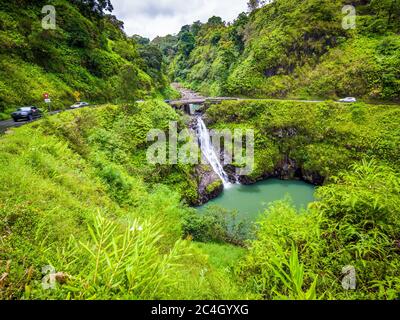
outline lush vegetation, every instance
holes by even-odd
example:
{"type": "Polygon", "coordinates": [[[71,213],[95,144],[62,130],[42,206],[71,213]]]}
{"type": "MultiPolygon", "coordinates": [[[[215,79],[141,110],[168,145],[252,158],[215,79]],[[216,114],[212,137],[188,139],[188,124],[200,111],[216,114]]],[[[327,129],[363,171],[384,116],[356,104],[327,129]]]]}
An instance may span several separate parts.
{"type": "Polygon", "coordinates": [[[319,103],[268,101],[238,101],[219,104],[208,109],[206,115],[214,128],[255,129],[255,168],[250,178],[255,180],[273,175],[285,164],[293,166],[286,177],[300,178],[313,182],[324,176],[324,185],[317,190],[316,201],[306,210],[298,213],[289,200],[272,204],[260,219],[255,240],[249,242],[249,254],[240,262],[239,278],[249,286],[248,290],[269,299],[398,299],[400,280],[399,265],[400,261],[399,238],[400,165],[399,160],[400,133],[399,129],[400,109],[396,106],[377,106],[362,104],[345,105],[331,102],[319,103]],[[354,266],[357,276],[357,291],[347,291],[342,288],[342,269],[347,266],[354,266]]]}
{"type": "Polygon", "coordinates": [[[207,248],[213,252],[221,251],[224,259],[216,263],[208,260],[207,251],[189,241],[192,237],[187,221],[196,216],[195,211],[181,203],[182,194],[177,191],[189,189],[180,185],[192,179],[184,168],[151,166],[147,163],[145,154],[147,146],[146,136],[149,128],[167,129],[170,121],[179,117],[169,106],[156,101],[151,101],[135,106],[128,107],[112,106],[67,112],[18,129],[1,138],[0,149],[1,180],[0,195],[0,299],[39,299],[46,298],[69,299],[224,299],[243,299],[252,297],[231,280],[230,269],[242,248],[233,248],[229,251],[223,241],[207,248]],[[45,290],[42,286],[42,267],[52,265],[56,270],[57,290],[45,290]]]}
{"type": "Polygon", "coordinates": [[[352,96],[372,100],[400,100],[400,41],[398,35],[400,31],[400,4],[394,0],[381,1],[311,0],[276,0],[274,1],[250,1],[251,13],[243,13],[232,23],[225,23],[219,17],[214,17],[204,24],[197,22],[189,26],[184,26],[175,39],[169,36],[164,39],[157,39],[157,44],[168,52],[168,59],[171,61],[169,71],[172,78],[206,94],[220,96],[231,95],[259,97],[333,98],[352,96]],[[343,19],[347,23],[348,11],[342,12],[343,5],[354,4],[356,11],[356,29],[343,29],[342,24],[343,19]],[[268,3],[260,7],[260,2],[268,3]]]}
{"type": "Polygon", "coordinates": [[[0,18],[0,110],[1,118],[9,117],[9,112],[16,107],[33,104],[45,108],[42,96],[46,91],[52,100],[51,109],[63,109],[78,100],[88,100],[93,103],[117,102],[171,94],[164,72],[163,57],[161,51],[153,45],[140,43],[133,37],[128,37],[123,30],[123,24],[110,14],[105,15],[102,10],[111,9],[106,1],[67,1],[63,0],[45,1],[1,1],[0,18]],[[56,29],[42,29],[42,20],[46,14],[40,13],[44,5],[53,5],[56,10],[56,29]]]}
{"type": "Polygon", "coordinates": [[[267,101],[247,100],[243,101],[227,101],[209,108],[206,115],[213,126],[220,129],[228,128],[232,129],[255,129],[255,167],[249,178],[256,180],[272,175],[274,170],[289,162],[294,169],[300,169],[302,172],[291,172],[292,176],[298,174],[307,181],[314,182],[315,177],[323,177],[329,181],[330,177],[336,175],[342,170],[348,168],[349,164],[367,158],[374,158],[396,168],[400,168],[399,155],[399,134],[398,127],[400,115],[400,111],[397,106],[372,105],[357,103],[348,105],[332,102],[315,103],[278,101],[271,100],[267,101]]]}
{"type": "MultiPolygon", "coordinates": [[[[274,176],[306,180],[318,185],[315,202],[299,212],[288,199],[270,204],[255,226],[236,219],[237,214],[215,206],[201,214],[189,205],[199,203],[200,175],[208,167],[179,164],[153,165],[147,161],[148,131],[157,128],[169,135],[170,123],[176,121],[179,130],[187,127],[190,119],[158,99],[176,94],[170,89],[168,76],[209,94],[287,97],[337,97],[350,94],[368,99],[393,101],[399,99],[399,7],[397,1],[351,1],[357,6],[357,29],[345,30],[341,27],[343,5],[350,1],[282,0],[249,2],[251,13],[241,14],[233,24],[227,24],[217,17],[183,27],[179,34],[150,40],[136,35],[130,38],[123,32],[122,23],[110,14],[113,5],[107,0],[80,1],[50,0],[57,10],[57,29],[48,31],[41,28],[41,8],[48,2],[19,0],[11,2],[1,1],[0,16],[0,112],[25,104],[38,104],[43,92],[49,92],[56,109],[80,99],[109,104],[57,114],[8,132],[0,138],[0,299],[398,299],[400,290],[400,109],[397,105],[343,104],[327,101],[318,103],[271,100],[240,100],[208,105],[204,117],[210,128],[255,130],[255,161],[252,173],[241,177],[247,183],[274,176]],[[356,274],[357,290],[345,290],[341,283],[353,269],[356,274]]],[[[204,187],[211,194],[221,187],[220,181],[204,187]]]]}
{"type": "Polygon", "coordinates": [[[193,178],[193,167],[171,166],[156,167],[146,163],[145,154],[148,144],[146,137],[149,128],[156,127],[167,131],[169,121],[176,120],[183,125],[178,114],[160,101],[150,101],[136,105],[110,106],[64,113],[12,131],[1,139],[0,150],[1,177],[0,234],[0,294],[3,299],[31,298],[88,299],[395,299],[399,289],[399,220],[398,213],[400,188],[398,154],[399,138],[398,107],[388,106],[290,103],[250,101],[222,103],[211,107],[206,114],[215,127],[256,129],[256,178],[265,175],[269,167],[280,166],[282,157],[294,158],[301,167],[327,177],[325,185],[317,190],[317,201],[304,211],[298,213],[288,200],[272,204],[260,219],[256,229],[243,222],[234,220],[234,213],[215,207],[201,216],[182,202],[193,178]],[[342,267],[353,265],[357,274],[357,291],[342,289],[342,267]],[[55,289],[42,288],[42,280],[48,271],[41,269],[49,264],[55,268],[55,289]]]}

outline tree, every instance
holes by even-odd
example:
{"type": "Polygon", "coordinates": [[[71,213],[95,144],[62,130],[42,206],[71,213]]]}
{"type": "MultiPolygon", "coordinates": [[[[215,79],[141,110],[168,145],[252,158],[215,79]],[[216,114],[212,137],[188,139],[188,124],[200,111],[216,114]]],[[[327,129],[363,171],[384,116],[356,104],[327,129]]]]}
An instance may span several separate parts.
{"type": "Polygon", "coordinates": [[[207,23],[209,25],[217,26],[221,25],[221,26],[225,25],[225,24],[222,19],[221,17],[214,16],[210,18],[209,19],[207,23]]]}
{"type": "Polygon", "coordinates": [[[164,37],[157,37],[150,43],[157,46],[163,53],[166,58],[169,58],[175,55],[177,51],[177,49],[178,37],[173,35],[168,35],[164,37]]]}
{"type": "Polygon", "coordinates": [[[248,23],[249,19],[248,14],[244,12],[243,12],[238,15],[237,19],[234,20],[233,26],[236,27],[242,27],[246,25],[248,23]]]}
{"type": "Polygon", "coordinates": [[[146,72],[147,73],[154,79],[161,79],[162,77],[162,69],[163,55],[160,49],[155,45],[145,45],[139,47],[139,52],[140,56],[144,62],[145,64],[144,68],[146,72]]]}
{"type": "Polygon", "coordinates": [[[150,43],[150,39],[142,37],[143,36],[138,35],[134,35],[133,34],[132,39],[134,39],[137,44],[142,45],[148,45],[150,43]]]}
{"type": "Polygon", "coordinates": [[[137,68],[131,64],[126,64],[128,65],[123,66],[121,70],[120,76],[121,83],[120,81],[119,91],[120,97],[124,100],[128,100],[132,101],[136,99],[137,95],[137,91],[140,81],[137,68]]]}
{"type": "Polygon", "coordinates": [[[105,11],[112,12],[114,8],[111,2],[111,0],[72,0],[71,2],[79,6],[83,11],[88,13],[89,14],[95,14],[100,16],[104,16],[105,11]]]}
{"type": "Polygon", "coordinates": [[[377,11],[378,15],[383,16],[386,20],[387,18],[387,26],[390,27],[397,27],[399,26],[400,14],[400,1],[398,0],[373,0],[371,3],[371,7],[377,11]]]}
{"type": "Polygon", "coordinates": [[[235,46],[239,52],[243,52],[245,43],[244,40],[244,33],[245,27],[247,24],[249,20],[248,14],[244,12],[242,12],[234,22],[232,26],[231,30],[229,34],[231,40],[235,42],[235,46]]]}
{"type": "Polygon", "coordinates": [[[193,23],[191,27],[191,30],[190,30],[193,34],[196,37],[201,29],[201,28],[203,24],[199,21],[197,21],[193,23]]]}
{"type": "Polygon", "coordinates": [[[183,26],[182,26],[180,31],[179,34],[180,35],[184,33],[191,32],[191,26],[189,25],[185,25],[183,26]]]}
{"type": "Polygon", "coordinates": [[[178,44],[179,50],[185,54],[188,57],[194,48],[195,46],[195,39],[194,35],[190,32],[185,32],[180,35],[180,36],[178,44]]]}
{"type": "Polygon", "coordinates": [[[259,8],[260,4],[260,0],[249,0],[248,3],[248,7],[250,12],[251,12],[259,8]]]}
{"type": "Polygon", "coordinates": [[[106,15],[105,19],[107,19],[109,23],[117,29],[117,30],[122,31],[124,30],[124,22],[119,20],[118,19],[116,16],[112,15],[106,15]]]}
{"type": "Polygon", "coordinates": [[[249,0],[248,3],[248,7],[250,12],[252,12],[257,9],[263,6],[272,2],[274,0],[249,0]]]}

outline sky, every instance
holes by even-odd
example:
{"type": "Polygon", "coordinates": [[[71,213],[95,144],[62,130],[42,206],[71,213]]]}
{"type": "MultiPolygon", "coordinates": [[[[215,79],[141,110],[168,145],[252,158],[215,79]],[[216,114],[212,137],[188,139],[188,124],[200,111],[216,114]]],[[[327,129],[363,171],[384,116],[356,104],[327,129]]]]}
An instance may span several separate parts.
{"type": "Polygon", "coordinates": [[[130,36],[136,34],[152,39],[158,36],[164,36],[168,34],[174,34],[178,33],[183,25],[190,24],[198,20],[205,22],[214,15],[222,17],[226,21],[233,21],[242,12],[247,10],[247,0],[111,0],[114,7],[114,14],[120,20],[124,21],[125,32],[130,36]]]}

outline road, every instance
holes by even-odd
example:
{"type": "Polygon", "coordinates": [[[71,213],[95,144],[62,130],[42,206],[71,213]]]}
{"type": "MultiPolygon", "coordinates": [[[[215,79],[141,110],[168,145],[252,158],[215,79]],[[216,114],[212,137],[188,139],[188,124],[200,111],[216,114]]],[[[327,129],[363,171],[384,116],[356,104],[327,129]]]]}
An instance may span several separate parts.
{"type": "MultiPolygon", "coordinates": [[[[32,122],[25,121],[15,122],[11,119],[10,120],[0,121],[0,134],[2,134],[6,132],[8,128],[19,127],[25,125],[32,122]]],[[[52,115],[60,113],[62,111],[53,111],[48,113],[50,115],[52,115]]],[[[37,120],[32,120],[35,121],[37,120]]]]}
{"type": "Polygon", "coordinates": [[[183,101],[190,100],[196,100],[198,99],[201,100],[206,98],[197,93],[189,89],[185,88],[181,85],[178,83],[172,83],[172,87],[176,90],[180,92],[181,96],[181,99],[178,99],[183,101]]]}
{"type": "Polygon", "coordinates": [[[168,101],[171,106],[178,106],[188,104],[202,104],[208,101],[215,101],[234,100],[241,101],[245,100],[268,101],[280,101],[299,102],[314,103],[325,102],[322,100],[306,100],[284,99],[275,99],[249,98],[227,97],[205,97],[191,90],[184,87],[178,83],[172,83],[172,87],[181,93],[181,98],[177,100],[168,101]]]}
{"type": "MultiPolygon", "coordinates": [[[[214,101],[212,100],[241,100],[239,101],[248,100],[256,100],[263,101],[267,100],[271,101],[272,100],[283,101],[302,102],[315,103],[324,102],[321,100],[302,100],[280,99],[259,99],[227,97],[204,97],[197,93],[189,89],[184,88],[184,87],[177,83],[173,83],[172,86],[181,93],[181,99],[169,102],[170,105],[198,104],[203,103],[208,100],[214,101]]],[[[7,120],[5,121],[0,121],[0,135],[7,131],[7,129],[14,127],[19,127],[30,122],[20,122],[16,123],[12,120],[7,120]]],[[[48,114],[53,115],[63,111],[53,111],[48,114]]]]}
{"type": "Polygon", "coordinates": [[[20,122],[16,123],[12,120],[7,120],[5,121],[1,121],[0,124],[0,133],[4,133],[8,128],[13,127],[18,127],[23,125],[26,123],[20,122]]]}

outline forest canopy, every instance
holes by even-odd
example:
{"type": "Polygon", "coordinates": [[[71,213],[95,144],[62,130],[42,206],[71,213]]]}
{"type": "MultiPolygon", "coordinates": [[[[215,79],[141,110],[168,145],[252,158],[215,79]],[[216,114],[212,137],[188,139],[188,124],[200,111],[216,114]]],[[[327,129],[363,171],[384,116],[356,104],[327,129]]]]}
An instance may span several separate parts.
{"type": "MultiPolygon", "coordinates": [[[[224,23],[221,18],[213,17],[206,23],[196,23],[183,27],[175,39],[166,36],[169,50],[169,73],[170,77],[208,95],[221,96],[274,97],[335,99],[346,96],[354,96],[372,101],[380,100],[395,101],[400,100],[400,69],[399,62],[400,2],[395,0],[376,1],[308,0],[294,1],[290,0],[258,1],[249,1],[250,12],[240,14],[233,23],[224,23]],[[355,19],[356,24],[354,28],[344,29],[342,24],[351,12],[343,9],[347,5],[354,5],[355,19]]],[[[163,41],[158,37],[157,44],[166,47],[163,41]]]]}

